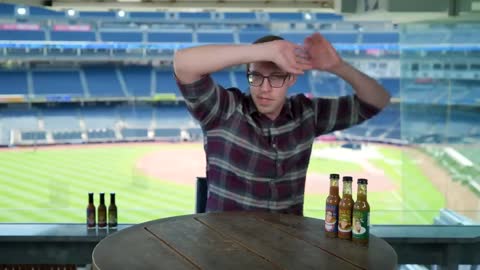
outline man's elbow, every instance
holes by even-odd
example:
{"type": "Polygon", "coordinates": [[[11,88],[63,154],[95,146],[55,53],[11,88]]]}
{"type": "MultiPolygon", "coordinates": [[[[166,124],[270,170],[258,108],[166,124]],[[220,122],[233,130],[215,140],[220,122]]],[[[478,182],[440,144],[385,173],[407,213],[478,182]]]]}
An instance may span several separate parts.
{"type": "Polygon", "coordinates": [[[184,54],[182,50],[179,50],[175,52],[173,59],[173,69],[177,77],[181,78],[181,73],[182,75],[185,71],[184,54]]]}
{"type": "Polygon", "coordinates": [[[384,96],[383,96],[380,109],[383,109],[389,105],[391,100],[391,96],[389,92],[387,92],[384,88],[384,96]]]}

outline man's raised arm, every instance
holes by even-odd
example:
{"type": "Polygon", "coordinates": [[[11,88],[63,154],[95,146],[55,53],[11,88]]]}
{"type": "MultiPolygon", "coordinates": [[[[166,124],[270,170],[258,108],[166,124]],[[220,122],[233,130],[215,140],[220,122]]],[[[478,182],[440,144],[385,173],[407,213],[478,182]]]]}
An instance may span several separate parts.
{"type": "Polygon", "coordinates": [[[296,52],[303,51],[302,47],[287,41],[274,41],[260,44],[242,45],[210,45],[186,48],[176,52],[174,58],[174,70],[178,80],[183,84],[187,84],[195,82],[205,75],[233,66],[243,64],[266,61],[273,62],[286,71],[295,74],[302,74],[304,70],[310,69],[311,65],[308,60],[303,58],[296,52]]]}

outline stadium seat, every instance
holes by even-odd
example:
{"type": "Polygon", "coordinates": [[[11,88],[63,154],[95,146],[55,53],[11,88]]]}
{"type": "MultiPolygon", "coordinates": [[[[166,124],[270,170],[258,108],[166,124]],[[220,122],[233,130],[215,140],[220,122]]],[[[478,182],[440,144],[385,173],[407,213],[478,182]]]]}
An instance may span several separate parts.
{"type": "Polygon", "coordinates": [[[24,30],[0,30],[0,40],[17,41],[40,41],[45,40],[45,32],[42,30],[22,31],[24,30]]]}
{"type": "Polygon", "coordinates": [[[101,32],[100,35],[102,41],[113,42],[142,42],[142,33],[138,31],[137,32],[123,31],[119,31],[115,32],[101,32]]]}
{"type": "Polygon", "coordinates": [[[91,31],[51,31],[50,36],[50,40],[55,41],[96,41],[95,32],[91,31]]]}

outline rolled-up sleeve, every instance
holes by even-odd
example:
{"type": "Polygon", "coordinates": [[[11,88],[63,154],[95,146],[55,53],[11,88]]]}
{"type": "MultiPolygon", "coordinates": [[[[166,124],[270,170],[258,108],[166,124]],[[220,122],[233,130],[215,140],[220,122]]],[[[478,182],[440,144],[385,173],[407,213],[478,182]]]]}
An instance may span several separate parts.
{"type": "Polygon", "coordinates": [[[342,130],[361,123],[379,113],[381,110],[361,100],[355,95],[350,95],[333,99],[317,98],[312,100],[315,113],[316,122],[315,125],[315,132],[317,136],[323,134],[338,130],[342,130]]]}
{"type": "Polygon", "coordinates": [[[175,76],[177,84],[185,100],[188,109],[194,118],[198,120],[203,128],[207,130],[218,124],[227,111],[229,113],[235,105],[235,100],[232,93],[230,93],[217,84],[208,75],[203,77],[199,80],[190,84],[182,84],[175,76]]]}

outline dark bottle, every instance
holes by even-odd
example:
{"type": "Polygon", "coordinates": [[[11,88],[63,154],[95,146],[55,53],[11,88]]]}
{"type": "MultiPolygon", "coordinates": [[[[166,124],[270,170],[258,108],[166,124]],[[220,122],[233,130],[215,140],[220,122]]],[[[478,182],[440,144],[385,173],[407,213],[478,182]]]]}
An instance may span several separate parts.
{"type": "Polygon", "coordinates": [[[87,228],[92,229],[94,229],[96,225],[95,219],[96,215],[96,209],[94,203],[94,193],[88,193],[88,203],[86,211],[87,223],[87,228]]]}
{"type": "Polygon", "coordinates": [[[330,188],[329,195],[326,200],[325,219],[325,233],[327,237],[337,237],[338,214],[338,210],[340,200],[338,183],[339,181],[339,174],[330,174],[330,188]]]}
{"type": "Polygon", "coordinates": [[[108,208],[108,227],[112,229],[115,229],[117,226],[117,207],[115,203],[115,193],[110,193],[110,204],[108,208]]]}
{"type": "Polygon", "coordinates": [[[100,203],[98,207],[98,227],[101,228],[106,228],[107,223],[106,212],[105,198],[105,194],[103,192],[101,193],[100,194],[100,203]]]}

